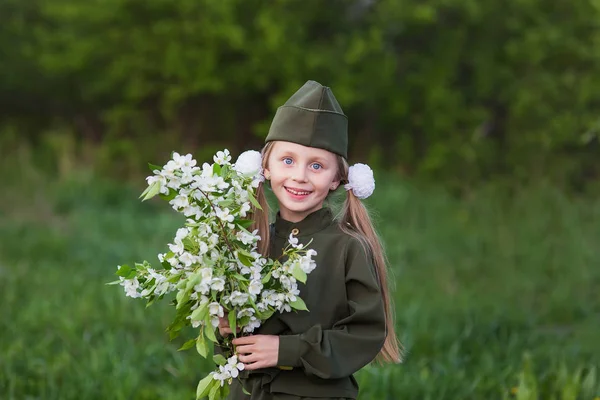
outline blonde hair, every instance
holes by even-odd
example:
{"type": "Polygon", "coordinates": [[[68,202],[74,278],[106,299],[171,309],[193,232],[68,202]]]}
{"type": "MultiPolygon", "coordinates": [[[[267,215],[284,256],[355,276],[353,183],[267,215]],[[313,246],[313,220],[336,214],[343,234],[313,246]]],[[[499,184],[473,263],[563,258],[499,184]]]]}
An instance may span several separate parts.
{"type": "MultiPolygon", "coordinates": [[[[361,201],[349,189],[346,193],[346,198],[343,205],[339,225],[342,231],[358,239],[372,258],[378,278],[384,304],[386,323],[386,339],[376,361],[380,363],[397,363],[402,361],[402,349],[395,332],[394,323],[394,315],[388,285],[387,260],[379,236],[375,230],[367,209],[361,201]]],[[[263,210],[252,208],[254,224],[251,229],[258,229],[261,240],[259,244],[259,251],[264,257],[268,256],[270,241],[269,214],[269,208],[264,191],[264,182],[259,185],[257,192],[257,199],[263,210]]],[[[339,181],[341,186],[347,182],[349,166],[346,160],[341,156],[337,155],[338,172],[334,180],[339,181]]],[[[275,142],[271,141],[266,144],[261,151],[263,169],[267,168],[267,162],[275,142]]]]}

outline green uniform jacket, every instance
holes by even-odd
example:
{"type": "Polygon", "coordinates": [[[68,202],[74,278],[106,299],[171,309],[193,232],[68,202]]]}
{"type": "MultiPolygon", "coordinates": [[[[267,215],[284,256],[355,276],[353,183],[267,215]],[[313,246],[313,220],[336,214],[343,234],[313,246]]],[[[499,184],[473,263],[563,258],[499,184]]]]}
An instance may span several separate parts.
{"type": "Polygon", "coordinates": [[[252,397],[240,396],[241,388],[233,389],[230,398],[263,399],[277,397],[268,395],[280,393],[303,397],[357,398],[358,385],[352,374],[373,360],[382,348],[386,335],[384,306],[376,273],[372,260],[359,240],[341,231],[329,208],[323,208],[314,212],[298,223],[294,223],[281,219],[278,214],[271,239],[270,257],[275,258],[280,256],[293,229],[300,243],[305,244],[314,239],[308,247],[318,251],[313,258],[318,266],[308,275],[307,284],[298,283],[301,297],[305,302],[309,311],[276,313],[253,333],[280,335],[278,365],[290,369],[270,368],[254,371],[242,371],[244,386],[252,392],[252,397]]]}

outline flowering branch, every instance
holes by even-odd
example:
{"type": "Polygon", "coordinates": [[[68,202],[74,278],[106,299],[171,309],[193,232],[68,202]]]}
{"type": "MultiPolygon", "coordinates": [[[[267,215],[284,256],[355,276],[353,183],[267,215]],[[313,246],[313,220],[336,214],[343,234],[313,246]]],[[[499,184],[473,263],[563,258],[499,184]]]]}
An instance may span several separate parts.
{"type": "MultiPolygon", "coordinates": [[[[233,247],[232,249],[231,245],[228,240],[227,236],[227,232],[226,232],[221,220],[217,217],[217,221],[220,227],[223,234],[222,238],[223,237],[225,241],[227,246],[232,254],[234,254],[233,247]]],[[[200,189],[197,190],[202,194],[203,194],[207,201],[210,205],[216,215],[217,211],[214,205],[206,193],[200,189]]]]}
{"type": "MultiPolygon", "coordinates": [[[[150,303],[176,291],[175,300],[176,312],[172,323],[167,329],[173,340],[185,326],[199,327],[199,336],[185,342],[180,351],[194,347],[202,357],[208,357],[208,341],[217,342],[215,330],[226,312],[233,333],[239,328],[243,335],[251,333],[275,312],[308,311],[304,302],[299,296],[298,282],[306,283],[307,275],[317,266],[311,258],[317,253],[291,235],[281,257],[274,260],[263,257],[258,251],[258,230],[248,231],[252,223],[246,216],[260,206],[256,199],[257,188],[263,180],[260,152],[244,152],[232,166],[228,150],[223,150],[214,155],[214,164],[203,164],[201,169],[188,153],[185,157],[173,152],[173,158],[163,167],[150,166],[154,175],[147,177],[148,187],[140,196],[145,200],[159,195],[177,211],[187,217],[185,225],[177,230],[173,243],[168,244],[169,251],[157,255],[164,269],[155,269],[147,262],[117,266],[118,283],[124,287],[126,296],[144,298],[150,303]],[[288,258],[282,263],[282,257],[288,258]]],[[[228,358],[218,354],[212,358],[217,368],[198,383],[197,399],[208,396],[210,400],[226,397],[232,380],[238,377],[244,365],[238,362],[234,347],[228,337],[221,342],[228,358]]]]}

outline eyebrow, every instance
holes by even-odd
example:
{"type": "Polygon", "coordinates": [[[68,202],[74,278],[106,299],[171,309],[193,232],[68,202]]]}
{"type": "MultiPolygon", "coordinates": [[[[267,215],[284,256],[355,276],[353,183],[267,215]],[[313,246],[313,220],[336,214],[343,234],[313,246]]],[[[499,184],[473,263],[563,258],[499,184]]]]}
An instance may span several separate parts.
{"type": "MultiPolygon", "coordinates": [[[[312,156],[308,158],[310,159],[310,160],[319,162],[324,164],[328,164],[330,162],[325,158],[321,156],[312,156]]],[[[278,156],[282,157],[287,156],[292,156],[294,157],[298,155],[294,152],[290,150],[285,150],[278,156]]]]}

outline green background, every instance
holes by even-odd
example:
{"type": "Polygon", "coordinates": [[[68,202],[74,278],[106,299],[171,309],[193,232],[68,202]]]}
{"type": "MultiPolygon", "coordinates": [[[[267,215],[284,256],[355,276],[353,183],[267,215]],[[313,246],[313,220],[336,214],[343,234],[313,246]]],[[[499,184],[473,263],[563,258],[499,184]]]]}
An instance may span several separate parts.
{"type": "Polygon", "coordinates": [[[358,373],[362,399],[594,399],[600,396],[600,184],[600,3],[596,1],[488,0],[274,1],[144,0],[0,0],[0,282],[0,399],[190,399],[209,365],[192,351],[176,352],[192,331],[170,343],[164,331],[174,312],[166,303],[145,308],[143,302],[126,298],[119,287],[103,285],[114,278],[115,265],[145,259],[154,262],[183,220],[158,199],[142,204],[137,197],[144,188],[147,162],[164,165],[172,151],[191,153],[202,163],[218,150],[229,148],[234,155],[246,149],[259,149],[276,108],[309,78],[331,87],[350,119],[350,162],[368,162],[375,170],[377,190],[367,202],[387,249],[393,281],[397,331],[407,351],[404,364],[384,367],[370,366],[358,373]]]}

